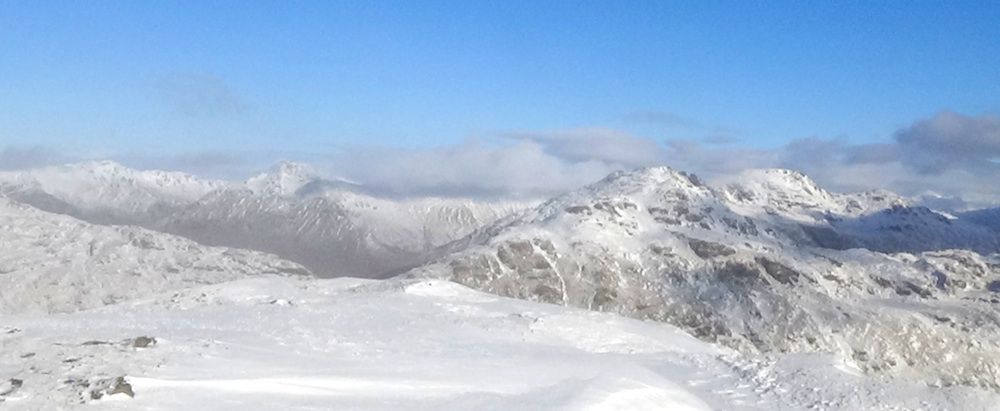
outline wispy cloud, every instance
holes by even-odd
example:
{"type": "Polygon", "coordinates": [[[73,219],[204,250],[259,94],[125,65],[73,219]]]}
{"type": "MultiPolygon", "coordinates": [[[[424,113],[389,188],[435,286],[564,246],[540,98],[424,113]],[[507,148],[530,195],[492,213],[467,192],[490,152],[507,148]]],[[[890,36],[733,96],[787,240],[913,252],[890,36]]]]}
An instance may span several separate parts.
{"type": "Polygon", "coordinates": [[[156,88],[157,95],[172,111],[185,116],[200,118],[209,118],[242,114],[250,110],[252,106],[248,101],[229,85],[225,79],[217,75],[205,73],[178,74],[163,78],[156,82],[156,88]]]}
{"type": "Polygon", "coordinates": [[[12,146],[0,148],[0,170],[20,170],[41,167],[60,163],[68,161],[67,157],[54,150],[44,147],[37,146],[31,147],[21,147],[12,146]]]}
{"type": "Polygon", "coordinates": [[[636,111],[627,113],[621,117],[627,123],[649,124],[667,128],[697,128],[704,127],[700,122],[671,112],[654,110],[648,110],[644,111],[636,111]]]}
{"type": "Polygon", "coordinates": [[[509,139],[535,142],[547,152],[554,156],[571,162],[596,161],[628,167],[636,167],[660,164],[665,160],[663,146],[653,140],[635,136],[625,132],[608,128],[582,128],[569,130],[529,133],[511,133],[504,136],[509,139]]]}
{"type": "Polygon", "coordinates": [[[376,189],[398,195],[429,195],[502,197],[544,197],[576,188],[599,179],[613,171],[628,167],[594,158],[587,159],[561,157],[558,150],[553,150],[545,142],[527,139],[498,145],[475,141],[456,146],[426,149],[356,149],[331,161],[333,172],[376,189]]]}
{"type": "Polygon", "coordinates": [[[627,113],[620,118],[625,125],[651,126],[661,132],[672,135],[683,135],[689,139],[696,139],[709,144],[725,145],[739,142],[738,131],[727,127],[708,124],[702,121],[667,111],[648,110],[644,111],[636,111],[627,113]]]}

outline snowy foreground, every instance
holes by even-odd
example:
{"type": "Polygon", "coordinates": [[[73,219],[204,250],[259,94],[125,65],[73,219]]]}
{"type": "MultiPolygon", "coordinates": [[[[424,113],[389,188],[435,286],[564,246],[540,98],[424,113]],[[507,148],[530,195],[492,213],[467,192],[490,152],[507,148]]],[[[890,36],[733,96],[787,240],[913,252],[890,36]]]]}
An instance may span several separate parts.
{"type": "Polygon", "coordinates": [[[902,383],[882,383],[860,374],[831,355],[799,354],[773,359],[750,357],[697,340],[669,324],[633,320],[613,315],[491,296],[445,281],[370,281],[351,279],[322,280],[300,277],[266,276],[192,288],[100,308],[66,314],[24,314],[0,316],[0,408],[11,409],[149,409],[220,410],[275,409],[419,409],[768,410],[824,409],[829,410],[988,410],[999,397],[968,388],[936,389],[902,383]]]}

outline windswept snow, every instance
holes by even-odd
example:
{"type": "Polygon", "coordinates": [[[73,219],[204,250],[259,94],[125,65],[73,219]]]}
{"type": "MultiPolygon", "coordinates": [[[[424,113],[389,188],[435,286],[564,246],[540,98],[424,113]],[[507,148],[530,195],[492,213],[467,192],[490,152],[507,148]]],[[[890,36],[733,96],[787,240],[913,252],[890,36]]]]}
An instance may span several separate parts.
{"type": "Polygon", "coordinates": [[[884,384],[831,366],[823,357],[790,359],[776,363],[746,357],[695,339],[670,325],[487,295],[445,281],[367,281],[348,279],[326,280],[267,276],[193,288],[93,310],[61,315],[2,317],[0,376],[21,381],[18,388],[0,397],[10,409],[52,408],[86,404],[88,409],[207,410],[281,409],[546,410],[851,410],[988,409],[990,396],[969,390],[916,390],[913,386],[884,384]],[[109,394],[108,383],[122,377],[135,395],[109,394]],[[136,336],[153,336],[155,343],[137,349],[132,342],[136,336]]]}

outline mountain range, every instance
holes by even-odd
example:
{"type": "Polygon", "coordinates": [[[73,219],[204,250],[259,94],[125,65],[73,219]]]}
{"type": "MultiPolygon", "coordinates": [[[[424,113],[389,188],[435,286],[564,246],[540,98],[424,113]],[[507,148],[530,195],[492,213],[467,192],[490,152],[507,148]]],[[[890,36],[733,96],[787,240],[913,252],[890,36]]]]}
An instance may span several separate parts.
{"type": "Polygon", "coordinates": [[[747,171],[720,184],[708,183],[691,174],[661,166],[621,172],[578,190],[540,202],[443,198],[399,198],[381,194],[352,181],[325,178],[305,164],[286,163],[241,182],[205,180],[181,173],[134,170],[109,161],[0,173],[0,244],[4,245],[0,271],[10,284],[0,291],[0,312],[70,312],[133,300],[159,292],[241,280],[256,275],[387,278],[408,284],[445,280],[499,296],[612,313],[674,326],[707,343],[773,364],[798,355],[832,355],[848,367],[876,380],[1000,392],[1000,217],[997,209],[962,212],[935,210],[890,192],[833,193],[799,172],[776,169],[747,171]]]}
{"type": "Polygon", "coordinates": [[[45,168],[23,172],[0,173],[0,194],[46,211],[69,215],[96,224],[135,225],[158,231],[180,235],[208,245],[253,249],[274,254],[301,263],[321,277],[351,276],[382,279],[428,261],[434,249],[530,204],[522,201],[476,201],[471,199],[430,197],[397,199],[371,194],[364,187],[342,180],[324,180],[308,165],[284,162],[263,173],[241,182],[203,180],[184,173],[135,170],[113,162],[103,161],[45,168]]]}

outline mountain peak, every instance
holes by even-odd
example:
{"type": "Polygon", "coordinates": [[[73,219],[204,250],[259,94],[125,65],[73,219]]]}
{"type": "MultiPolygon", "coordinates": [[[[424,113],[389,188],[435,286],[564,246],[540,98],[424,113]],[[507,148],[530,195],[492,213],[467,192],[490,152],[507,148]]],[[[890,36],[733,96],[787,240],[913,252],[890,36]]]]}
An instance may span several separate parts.
{"type": "Polygon", "coordinates": [[[775,186],[784,186],[788,188],[805,189],[812,191],[822,190],[814,180],[805,174],[796,170],[777,168],[770,168],[768,169],[754,169],[748,170],[742,173],[742,178],[746,180],[763,182],[775,186]]]}
{"type": "Polygon", "coordinates": [[[95,160],[76,163],[66,165],[65,167],[73,170],[84,171],[92,174],[111,175],[119,175],[129,173],[136,173],[137,171],[113,160],[95,160]]]}
{"type": "Polygon", "coordinates": [[[770,204],[777,203],[785,205],[793,204],[822,206],[835,201],[834,196],[820,186],[812,179],[799,171],[784,169],[751,169],[738,174],[738,179],[726,185],[724,191],[740,202],[749,202],[757,204],[770,204]]]}
{"type": "Polygon", "coordinates": [[[319,178],[318,174],[313,167],[306,164],[289,161],[281,161],[269,170],[256,176],[252,177],[245,182],[246,186],[256,193],[261,194],[270,194],[282,196],[290,196],[294,194],[301,188],[310,182],[319,178]]]}
{"type": "Polygon", "coordinates": [[[613,186],[631,190],[657,187],[661,187],[667,185],[674,187],[688,188],[703,187],[704,183],[699,178],[693,174],[676,170],[667,166],[657,166],[653,167],[648,167],[627,171],[620,171],[613,173],[596,184],[599,186],[605,187],[613,186]]]}
{"type": "Polygon", "coordinates": [[[277,163],[272,169],[271,171],[287,175],[315,175],[316,173],[313,167],[310,165],[292,161],[284,160],[277,163]]]}

